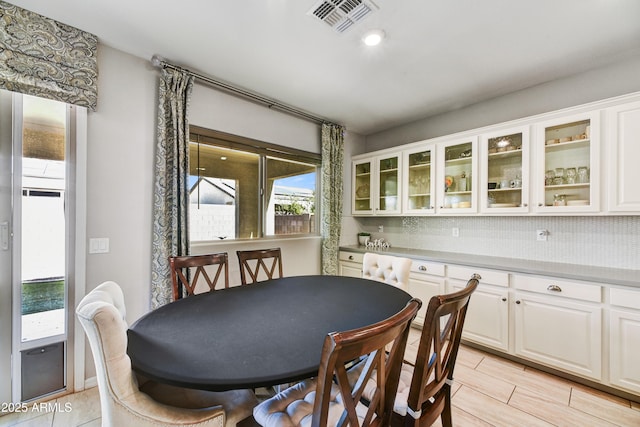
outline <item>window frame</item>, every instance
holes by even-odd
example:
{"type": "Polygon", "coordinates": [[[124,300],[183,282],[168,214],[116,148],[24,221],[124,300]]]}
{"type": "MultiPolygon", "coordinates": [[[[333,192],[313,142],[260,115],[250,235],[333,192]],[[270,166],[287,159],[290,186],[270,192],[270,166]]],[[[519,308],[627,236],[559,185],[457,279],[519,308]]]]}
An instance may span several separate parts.
{"type": "MultiPolygon", "coordinates": [[[[304,236],[315,237],[319,236],[320,214],[320,205],[321,165],[322,161],[321,154],[278,145],[254,139],[193,125],[189,125],[189,143],[197,143],[259,155],[258,170],[259,177],[258,190],[259,198],[257,205],[259,210],[258,231],[258,236],[251,239],[297,238],[304,236]],[[314,229],[315,233],[283,234],[265,235],[267,219],[266,215],[267,203],[266,199],[267,175],[267,162],[268,158],[279,160],[315,165],[316,171],[314,229]]],[[[207,240],[191,240],[189,244],[212,242],[207,240]]],[[[248,240],[249,238],[239,237],[228,240],[239,241],[248,240]]]]}

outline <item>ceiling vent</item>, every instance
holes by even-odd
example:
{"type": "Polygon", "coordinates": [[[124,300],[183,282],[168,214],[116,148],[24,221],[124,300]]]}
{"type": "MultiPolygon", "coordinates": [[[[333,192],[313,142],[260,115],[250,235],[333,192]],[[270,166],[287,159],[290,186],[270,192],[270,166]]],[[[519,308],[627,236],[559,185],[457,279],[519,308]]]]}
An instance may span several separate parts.
{"type": "Polygon", "coordinates": [[[379,8],[371,1],[357,0],[321,0],[312,7],[308,14],[313,16],[329,25],[336,31],[340,33],[344,32],[356,23],[360,21],[379,8]]]}

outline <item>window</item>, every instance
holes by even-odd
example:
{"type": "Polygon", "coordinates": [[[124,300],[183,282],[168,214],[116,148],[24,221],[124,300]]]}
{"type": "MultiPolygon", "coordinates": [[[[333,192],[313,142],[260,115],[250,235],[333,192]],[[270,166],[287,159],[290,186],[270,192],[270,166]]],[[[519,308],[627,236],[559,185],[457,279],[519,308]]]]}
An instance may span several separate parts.
{"type": "Polygon", "coordinates": [[[190,241],[207,241],[225,239],[257,238],[265,236],[301,234],[317,234],[316,193],[320,155],[266,143],[202,128],[191,126],[190,144],[189,211],[190,241]]]}

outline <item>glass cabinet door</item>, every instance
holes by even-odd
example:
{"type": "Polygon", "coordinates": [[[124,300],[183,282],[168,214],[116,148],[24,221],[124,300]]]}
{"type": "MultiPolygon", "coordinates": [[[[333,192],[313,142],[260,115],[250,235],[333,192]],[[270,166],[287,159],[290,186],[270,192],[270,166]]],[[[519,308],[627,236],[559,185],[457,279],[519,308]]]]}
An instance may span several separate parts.
{"type": "Polygon", "coordinates": [[[482,174],[480,206],[483,213],[503,213],[528,211],[528,193],[529,173],[528,168],[529,160],[529,133],[528,128],[504,130],[496,134],[490,134],[483,136],[481,144],[481,161],[484,166],[482,174]]]}
{"type": "Polygon", "coordinates": [[[598,185],[597,181],[599,176],[598,139],[598,124],[593,115],[569,117],[559,121],[541,124],[538,131],[538,183],[539,187],[537,205],[537,211],[544,212],[555,212],[594,211],[598,209],[598,185]]]}
{"type": "Polygon", "coordinates": [[[352,197],[352,215],[372,215],[374,210],[372,195],[373,184],[372,179],[373,178],[372,169],[373,164],[371,159],[366,159],[364,160],[354,161],[352,165],[352,186],[353,190],[352,197]]]}
{"type": "Polygon", "coordinates": [[[466,140],[440,144],[438,154],[438,163],[443,166],[438,169],[438,185],[441,190],[438,206],[439,213],[464,213],[475,212],[477,208],[474,195],[476,167],[477,163],[477,141],[475,137],[466,140]]]}
{"type": "Polygon", "coordinates": [[[401,157],[397,154],[395,155],[385,156],[377,158],[378,182],[379,186],[377,190],[378,198],[378,204],[376,214],[392,214],[400,213],[401,209],[400,185],[401,173],[401,157]]]}
{"type": "Polygon", "coordinates": [[[404,157],[406,175],[404,182],[405,193],[404,202],[404,213],[420,214],[433,213],[435,209],[435,202],[433,173],[435,170],[433,147],[422,148],[406,152],[404,157]]]}

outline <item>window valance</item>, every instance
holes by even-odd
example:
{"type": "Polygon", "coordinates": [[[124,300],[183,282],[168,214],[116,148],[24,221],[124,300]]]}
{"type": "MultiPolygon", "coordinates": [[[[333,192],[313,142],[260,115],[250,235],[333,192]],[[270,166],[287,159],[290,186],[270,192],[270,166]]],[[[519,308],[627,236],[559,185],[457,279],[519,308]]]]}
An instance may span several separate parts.
{"type": "Polygon", "coordinates": [[[95,110],[97,103],[97,47],[98,41],[96,36],[0,0],[0,87],[12,91],[33,95],[86,107],[95,110]]]}

